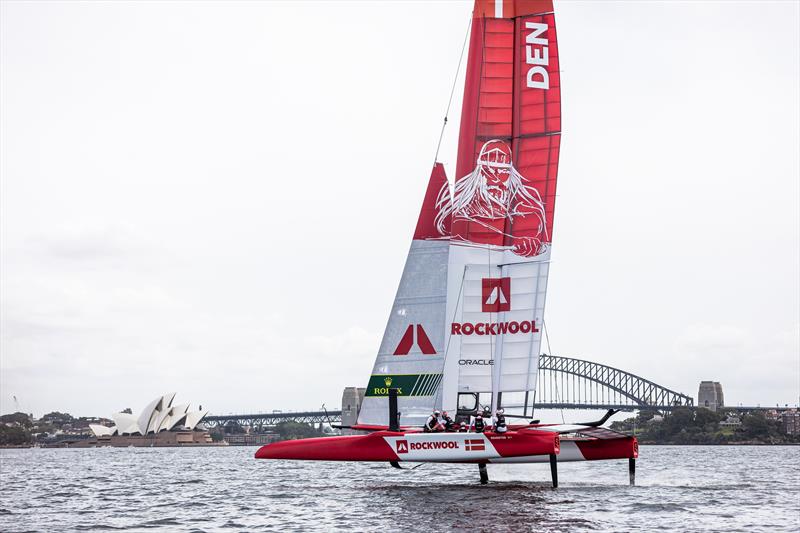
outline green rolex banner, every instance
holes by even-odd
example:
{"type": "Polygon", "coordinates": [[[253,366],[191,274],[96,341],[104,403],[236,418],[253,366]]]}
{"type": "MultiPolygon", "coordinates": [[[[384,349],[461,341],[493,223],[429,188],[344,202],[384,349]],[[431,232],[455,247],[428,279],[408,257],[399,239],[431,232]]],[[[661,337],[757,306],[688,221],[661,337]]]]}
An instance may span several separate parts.
{"type": "Polygon", "coordinates": [[[402,374],[400,375],[371,375],[365,394],[368,397],[375,397],[388,396],[389,388],[398,388],[398,396],[432,396],[441,383],[442,378],[442,374],[402,374]]]}

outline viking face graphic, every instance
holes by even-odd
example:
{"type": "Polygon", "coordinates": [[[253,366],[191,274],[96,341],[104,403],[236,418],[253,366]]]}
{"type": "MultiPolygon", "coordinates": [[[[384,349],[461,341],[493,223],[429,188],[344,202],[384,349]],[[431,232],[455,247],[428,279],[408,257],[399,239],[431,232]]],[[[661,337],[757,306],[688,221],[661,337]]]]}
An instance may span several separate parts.
{"type": "Polygon", "coordinates": [[[499,141],[490,141],[483,146],[479,155],[477,162],[477,169],[482,174],[486,181],[486,187],[488,194],[492,196],[498,200],[500,204],[506,205],[508,197],[508,180],[513,169],[511,162],[511,156],[510,149],[506,143],[499,141]]]}
{"type": "Polygon", "coordinates": [[[481,147],[474,171],[456,181],[453,202],[449,202],[446,183],[439,196],[436,222],[439,232],[445,234],[444,223],[448,216],[452,216],[452,239],[477,244],[485,244],[511,250],[518,255],[532,257],[544,251],[547,239],[545,208],[539,193],[534,187],[526,185],[527,181],[513,166],[511,149],[504,140],[489,140],[481,147]]]}

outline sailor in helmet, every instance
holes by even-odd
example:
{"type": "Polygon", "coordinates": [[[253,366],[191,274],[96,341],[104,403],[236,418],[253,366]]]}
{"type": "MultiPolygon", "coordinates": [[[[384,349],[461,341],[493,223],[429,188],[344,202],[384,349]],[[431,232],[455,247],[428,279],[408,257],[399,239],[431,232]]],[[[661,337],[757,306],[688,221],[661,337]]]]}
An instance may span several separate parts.
{"type": "Polygon", "coordinates": [[[503,408],[496,410],[494,421],[494,427],[496,433],[504,433],[507,431],[507,427],[503,408]]]}
{"type": "Polygon", "coordinates": [[[442,411],[442,422],[444,426],[444,430],[449,432],[455,430],[455,425],[453,419],[449,415],[447,411],[442,411]]]}
{"type": "Polygon", "coordinates": [[[427,420],[424,427],[424,432],[435,432],[442,431],[443,427],[439,418],[441,414],[439,410],[434,410],[427,420]]]}
{"type": "Polygon", "coordinates": [[[493,425],[493,420],[490,409],[486,406],[483,410],[482,416],[485,426],[486,430],[491,430],[493,425]]]}
{"type": "Polygon", "coordinates": [[[470,430],[478,433],[482,433],[486,429],[486,425],[482,415],[478,414],[473,418],[470,430]]]}

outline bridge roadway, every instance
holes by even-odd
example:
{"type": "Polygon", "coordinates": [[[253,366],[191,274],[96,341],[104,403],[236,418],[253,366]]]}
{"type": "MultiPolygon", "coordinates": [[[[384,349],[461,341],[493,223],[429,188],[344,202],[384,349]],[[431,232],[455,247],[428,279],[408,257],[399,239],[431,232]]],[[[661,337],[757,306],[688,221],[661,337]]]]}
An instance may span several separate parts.
{"type": "MultiPolygon", "coordinates": [[[[249,414],[208,415],[203,420],[203,424],[210,428],[221,426],[232,423],[245,427],[267,428],[272,427],[282,422],[293,422],[309,424],[331,423],[336,424],[341,423],[342,411],[337,410],[331,411],[313,411],[249,414]]],[[[636,406],[626,405],[596,405],[586,406],[574,404],[534,404],[535,409],[616,409],[633,411],[636,406]]]]}

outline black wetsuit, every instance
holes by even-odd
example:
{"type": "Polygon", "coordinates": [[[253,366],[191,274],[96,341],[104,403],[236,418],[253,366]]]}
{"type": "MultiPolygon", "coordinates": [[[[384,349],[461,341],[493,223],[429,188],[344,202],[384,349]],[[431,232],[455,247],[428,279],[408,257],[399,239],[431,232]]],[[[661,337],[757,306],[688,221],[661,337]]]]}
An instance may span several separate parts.
{"type": "Polygon", "coordinates": [[[503,415],[499,415],[496,417],[495,430],[497,432],[504,432],[507,430],[505,418],[503,415]]]}

